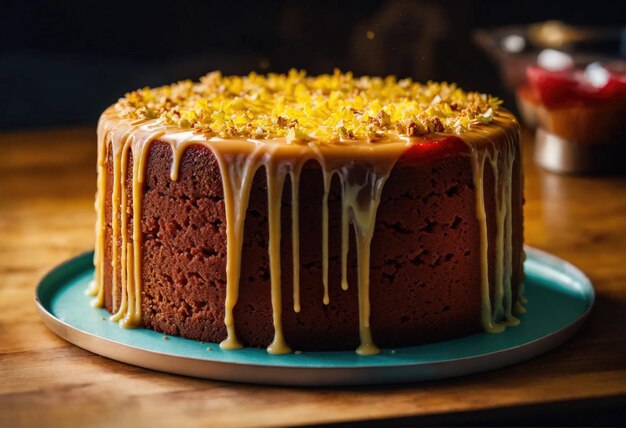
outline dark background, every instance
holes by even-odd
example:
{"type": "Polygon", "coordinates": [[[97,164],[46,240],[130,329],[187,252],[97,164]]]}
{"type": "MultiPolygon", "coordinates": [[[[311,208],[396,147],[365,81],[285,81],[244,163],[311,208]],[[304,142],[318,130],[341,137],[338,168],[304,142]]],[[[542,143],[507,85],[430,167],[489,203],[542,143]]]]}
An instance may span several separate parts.
{"type": "Polygon", "coordinates": [[[94,123],[101,111],[126,92],[144,86],[160,85],[187,78],[195,79],[209,71],[218,69],[228,74],[245,74],[252,70],[284,72],[292,67],[307,69],[311,74],[330,72],[336,67],[362,74],[409,76],[421,81],[429,79],[455,81],[466,89],[485,91],[501,96],[511,105],[511,98],[499,79],[496,67],[473,42],[475,29],[556,19],[575,24],[622,26],[626,23],[625,2],[600,0],[581,2],[518,1],[425,0],[375,1],[249,2],[226,0],[218,2],[202,1],[61,1],[24,0],[0,2],[0,128],[19,128],[74,123],[94,123]],[[367,37],[368,31],[375,33],[372,39],[367,37]]]}

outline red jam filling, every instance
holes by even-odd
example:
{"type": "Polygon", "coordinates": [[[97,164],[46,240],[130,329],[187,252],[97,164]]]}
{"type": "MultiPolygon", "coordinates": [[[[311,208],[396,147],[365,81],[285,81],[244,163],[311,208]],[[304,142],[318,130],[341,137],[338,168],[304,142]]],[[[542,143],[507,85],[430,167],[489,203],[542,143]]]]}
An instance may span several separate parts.
{"type": "Polygon", "coordinates": [[[622,75],[607,70],[608,78],[602,86],[596,86],[590,81],[581,69],[572,69],[553,71],[536,66],[530,66],[527,70],[528,85],[521,87],[518,91],[519,95],[530,101],[542,104],[548,108],[591,107],[610,102],[626,102],[626,78],[622,75]]]}
{"type": "Polygon", "coordinates": [[[426,138],[420,139],[405,151],[398,161],[401,164],[410,163],[421,163],[436,160],[445,157],[458,155],[462,153],[468,153],[469,149],[466,143],[460,137],[452,135],[437,135],[426,138]]]}

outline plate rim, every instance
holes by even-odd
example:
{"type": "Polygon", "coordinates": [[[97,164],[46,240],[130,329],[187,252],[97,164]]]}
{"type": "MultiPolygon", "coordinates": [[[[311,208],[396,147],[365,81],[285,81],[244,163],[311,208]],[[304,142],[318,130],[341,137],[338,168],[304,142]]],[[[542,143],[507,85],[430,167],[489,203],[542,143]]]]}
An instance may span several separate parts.
{"type": "MultiPolygon", "coordinates": [[[[79,260],[83,261],[93,255],[93,250],[84,252],[57,265],[47,272],[40,280],[35,290],[35,302],[39,313],[45,325],[56,334],[65,340],[86,350],[111,359],[146,368],[176,374],[220,380],[265,384],[310,386],[335,385],[357,385],[414,382],[420,380],[437,379],[491,370],[521,362],[548,351],[570,338],[586,320],[595,303],[596,295],[592,282],[584,272],[571,263],[545,251],[525,245],[524,250],[530,256],[548,261],[550,267],[558,265],[579,278],[587,287],[582,290],[588,301],[586,310],[573,321],[559,329],[531,341],[508,348],[474,355],[428,362],[410,363],[401,363],[392,365],[322,366],[313,364],[305,366],[268,365],[251,362],[233,361],[224,361],[180,355],[155,350],[151,350],[98,335],[84,330],[56,317],[42,302],[43,290],[53,278],[60,271],[79,260]],[[359,377],[362,370],[371,376],[375,372],[399,372],[419,369],[423,371],[436,370],[453,362],[463,366],[496,358],[495,363],[479,369],[463,370],[457,374],[411,377],[405,380],[392,376],[390,382],[383,379],[358,380],[338,378],[339,382],[333,382],[332,378],[338,373],[350,373],[350,378],[359,377]],[[306,372],[302,379],[272,379],[268,381],[266,376],[260,376],[222,375],[214,371],[232,372],[232,368],[239,370],[245,368],[248,373],[257,370],[268,372],[281,372],[294,371],[299,373],[306,372]],[[217,366],[206,375],[206,370],[192,370],[176,364],[180,367],[168,367],[168,361],[194,365],[217,366]],[[317,377],[323,371],[327,376],[306,380],[312,372],[317,377]],[[164,364],[155,363],[153,359],[161,359],[164,364]],[[125,357],[121,353],[133,354],[125,357]],[[148,360],[137,361],[143,357],[148,360]]],[[[74,275],[78,275],[87,269],[81,267],[74,275]]],[[[215,345],[213,342],[199,342],[215,345]]]]}

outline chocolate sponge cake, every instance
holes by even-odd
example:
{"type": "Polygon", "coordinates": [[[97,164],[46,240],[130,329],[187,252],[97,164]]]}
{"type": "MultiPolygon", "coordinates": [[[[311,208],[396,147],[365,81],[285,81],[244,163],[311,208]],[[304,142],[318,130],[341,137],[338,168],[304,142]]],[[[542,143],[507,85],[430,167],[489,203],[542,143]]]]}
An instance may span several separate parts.
{"type": "Polygon", "coordinates": [[[518,122],[493,97],[461,91],[453,85],[352,77],[349,73],[310,77],[294,71],[288,75],[224,77],[214,72],[195,84],[190,82],[130,93],[104,113],[99,124],[99,176],[97,200],[95,302],[113,314],[112,318],[127,327],[143,327],[196,340],[220,343],[225,350],[243,346],[266,347],[271,354],[296,350],[354,350],[363,355],[376,353],[379,347],[399,347],[454,338],[484,330],[497,332],[519,323],[512,313],[522,310],[522,200],[518,122]]]}

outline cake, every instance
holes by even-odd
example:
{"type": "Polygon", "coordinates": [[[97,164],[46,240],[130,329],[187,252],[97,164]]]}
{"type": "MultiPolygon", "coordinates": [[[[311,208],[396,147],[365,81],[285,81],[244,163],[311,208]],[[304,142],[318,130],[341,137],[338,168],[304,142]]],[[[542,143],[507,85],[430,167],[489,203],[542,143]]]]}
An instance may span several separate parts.
{"type": "Polygon", "coordinates": [[[626,112],[626,82],[623,63],[619,71],[612,71],[611,67],[606,68],[598,63],[592,63],[586,70],[572,69],[553,71],[534,66],[527,69],[528,84],[521,86],[516,92],[526,114],[545,130],[569,141],[587,144],[605,143],[613,141],[623,141],[626,134],[625,120],[626,112]]]}
{"type": "Polygon", "coordinates": [[[624,62],[615,62],[610,64],[591,63],[585,69],[573,68],[551,70],[536,66],[529,67],[527,71],[528,83],[518,88],[516,93],[521,115],[526,123],[537,128],[535,156],[539,164],[548,169],[563,172],[593,172],[624,169],[626,130],[626,79],[624,75],[626,67],[624,62]]]}
{"type": "Polygon", "coordinates": [[[361,77],[339,72],[313,77],[292,69],[288,74],[225,76],[213,71],[199,80],[131,92],[102,114],[98,128],[98,179],[96,205],[95,281],[91,289],[94,305],[106,308],[123,327],[142,327],[195,340],[218,343],[224,349],[263,347],[271,354],[323,350],[354,350],[361,355],[377,354],[379,350],[457,338],[482,331],[499,332],[520,322],[514,315],[523,311],[522,188],[521,158],[518,123],[496,97],[462,90],[452,83],[419,84],[408,79],[361,77]]]}

